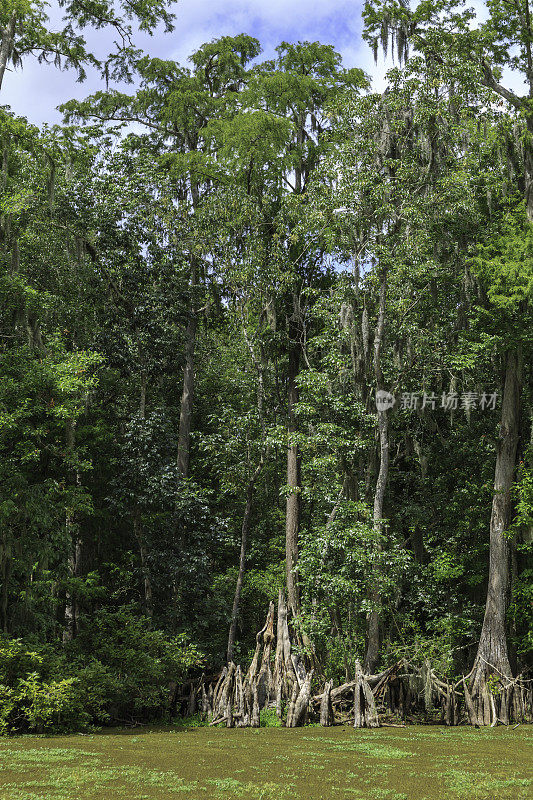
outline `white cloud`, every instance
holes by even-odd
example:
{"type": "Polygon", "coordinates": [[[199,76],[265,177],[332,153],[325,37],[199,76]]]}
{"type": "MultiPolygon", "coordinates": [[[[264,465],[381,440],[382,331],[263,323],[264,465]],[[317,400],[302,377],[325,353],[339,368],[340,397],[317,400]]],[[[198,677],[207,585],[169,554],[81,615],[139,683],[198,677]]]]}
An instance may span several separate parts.
{"type": "Polygon", "coordinates": [[[353,45],[353,39],[359,38],[361,4],[353,0],[316,0],[312,4],[307,0],[243,0],[180,0],[177,9],[176,29],[173,35],[172,56],[178,60],[184,61],[189,53],[204,42],[222,35],[233,35],[243,32],[258,37],[265,48],[265,54],[269,56],[275,46],[285,39],[291,41],[310,39],[334,44],[340,49],[353,45]]]}
{"type": "MultiPolygon", "coordinates": [[[[189,55],[203,43],[219,36],[247,33],[258,38],[263,46],[265,57],[271,57],[277,44],[282,41],[315,40],[334,45],[343,56],[347,66],[361,66],[374,72],[368,47],[361,41],[361,3],[356,0],[316,0],[311,4],[309,0],[182,0],[176,4],[176,29],[170,34],[157,33],[152,37],[143,34],[137,38],[139,45],[152,55],[176,60],[185,63],[189,55]]],[[[73,97],[84,98],[98,87],[98,77],[92,74],[84,84],[76,83],[74,72],[59,73],[56,69],[27,60],[23,70],[6,75],[0,99],[3,104],[10,104],[15,111],[38,123],[45,121],[60,122],[60,114],[54,110],[58,105],[73,97]]],[[[89,44],[100,51],[110,37],[100,33],[88,32],[89,44]]]]}
{"type": "MultiPolygon", "coordinates": [[[[346,66],[359,66],[372,76],[374,90],[381,91],[385,87],[385,73],[392,65],[390,58],[384,62],[381,54],[375,66],[370,48],[361,39],[361,16],[362,0],[290,0],[180,0],[176,5],[176,26],[171,35],[156,31],[153,37],[144,34],[137,37],[137,44],[151,55],[176,60],[185,64],[189,55],[203,43],[223,35],[249,34],[258,38],[263,46],[263,58],[271,57],[277,44],[282,41],[315,40],[334,45],[341,54],[346,66]]],[[[10,104],[16,113],[26,116],[33,122],[61,122],[61,116],[55,109],[61,103],[73,97],[81,99],[100,87],[98,75],[90,74],[87,81],[82,84],[77,83],[73,72],[60,72],[51,66],[39,65],[34,61],[26,60],[24,69],[6,74],[0,98],[1,104],[10,104]]],[[[102,52],[111,47],[112,37],[102,32],[87,31],[88,44],[97,51],[102,52]]],[[[506,84],[522,94],[524,89],[519,76],[505,72],[506,84]]],[[[482,0],[472,0],[480,21],[486,14],[486,7],[482,0]]],[[[56,7],[51,9],[54,21],[58,22],[60,15],[56,7]]]]}

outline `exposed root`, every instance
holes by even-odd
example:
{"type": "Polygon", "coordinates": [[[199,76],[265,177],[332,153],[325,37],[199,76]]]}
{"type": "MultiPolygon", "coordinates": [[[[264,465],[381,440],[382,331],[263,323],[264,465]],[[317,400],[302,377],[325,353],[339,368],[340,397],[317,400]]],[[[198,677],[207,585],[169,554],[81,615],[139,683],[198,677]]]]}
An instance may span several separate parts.
{"type": "Polygon", "coordinates": [[[255,652],[245,676],[240,666],[230,663],[215,677],[188,681],[175,701],[181,712],[191,715],[198,712],[212,726],[224,724],[228,727],[259,727],[261,710],[271,706],[282,720],[286,708],[285,723],[286,727],[298,727],[310,720],[318,720],[322,726],[351,723],[355,727],[405,727],[396,720],[409,721],[420,718],[453,726],[468,722],[477,727],[533,721],[533,681],[520,674],[515,679],[489,663],[477,661],[470,673],[454,683],[437,675],[428,660],[419,664],[403,659],[376,675],[365,674],[360,663],[356,662],[354,680],[336,687],[313,670],[307,672],[301,658],[294,652],[289,631],[287,606],[281,590],[278,605],[276,632],[274,628],[275,608],[271,602],[264,626],[257,634],[255,652]],[[311,695],[312,683],[324,686],[319,694],[311,695]]]}

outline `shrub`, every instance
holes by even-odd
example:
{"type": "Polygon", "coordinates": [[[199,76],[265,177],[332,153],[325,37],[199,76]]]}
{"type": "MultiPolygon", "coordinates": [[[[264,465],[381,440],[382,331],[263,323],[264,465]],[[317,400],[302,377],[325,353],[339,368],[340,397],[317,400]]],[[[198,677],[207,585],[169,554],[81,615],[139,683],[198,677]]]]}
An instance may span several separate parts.
{"type": "Polygon", "coordinates": [[[0,638],[0,734],[15,732],[53,732],[85,729],[91,724],[104,724],[132,719],[143,721],[163,717],[168,709],[169,683],[182,681],[190,668],[201,663],[200,653],[183,635],[169,636],[158,630],[151,630],[147,619],[134,613],[132,608],[125,606],[115,610],[101,609],[93,615],[90,625],[67,647],[40,646],[37,650],[22,639],[0,638]]]}
{"type": "Polygon", "coordinates": [[[266,708],[260,711],[260,727],[282,727],[283,723],[282,722],[277,715],[275,708],[266,708]]]}
{"type": "Polygon", "coordinates": [[[164,716],[168,703],[169,684],[173,681],[181,682],[190,668],[201,663],[200,653],[183,635],[169,636],[158,630],[151,630],[147,619],[134,613],[130,607],[123,607],[115,611],[101,610],[94,615],[89,626],[73,643],[71,655],[79,665],[75,673],[80,682],[78,690],[84,696],[84,706],[98,723],[119,721],[132,718],[144,720],[164,716]]]}
{"type": "Polygon", "coordinates": [[[21,640],[11,640],[3,638],[0,642],[0,733],[4,734],[14,731],[41,732],[55,730],[68,730],[86,727],[90,720],[90,715],[85,712],[81,703],[78,690],[79,680],[74,677],[55,679],[48,676],[50,668],[49,655],[44,649],[37,651],[31,649],[21,640]]]}

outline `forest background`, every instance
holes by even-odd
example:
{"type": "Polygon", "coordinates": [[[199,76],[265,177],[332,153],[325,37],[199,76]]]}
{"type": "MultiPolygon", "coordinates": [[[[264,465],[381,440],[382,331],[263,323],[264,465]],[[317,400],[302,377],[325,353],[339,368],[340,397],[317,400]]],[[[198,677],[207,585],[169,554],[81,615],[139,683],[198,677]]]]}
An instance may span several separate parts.
{"type": "Polygon", "coordinates": [[[533,475],[531,380],[533,253],[533,58],[529,2],[493,0],[476,14],[455,3],[431,0],[410,9],[405,3],[367,3],[363,15],[364,40],[395,63],[379,91],[373,89],[368,66],[347,68],[333,46],[312,41],[282,42],[266,60],[257,39],[245,34],[219,37],[195,49],[186,65],[144,54],[137,42],[159,26],[175,36],[180,23],[161,0],[62,2],[58,22],[40,2],[6,0],[0,7],[0,101],[6,104],[23,63],[48,72],[47,62],[93,83],[93,95],[62,104],[63,124],[36,126],[4,105],[1,110],[0,443],[0,730],[75,730],[87,725],[164,718],[169,714],[168,688],[192,674],[214,673],[227,661],[248,661],[269,604],[286,588],[293,634],[302,658],[335,683],[352,678],[358,658],[371,673],[407,655],[450,679],[470,672],[474,696],[531,666],[533,475]]]}

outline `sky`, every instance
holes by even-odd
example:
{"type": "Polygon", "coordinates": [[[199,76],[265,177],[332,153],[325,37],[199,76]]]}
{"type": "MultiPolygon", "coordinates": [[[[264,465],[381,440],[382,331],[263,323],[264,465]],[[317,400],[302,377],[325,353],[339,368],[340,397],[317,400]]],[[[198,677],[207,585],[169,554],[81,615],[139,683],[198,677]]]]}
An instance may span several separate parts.
{"type": "MultiPolygon", "coordinates": [[[[345,67],[358,66],[375,76],[375,88],[380,89],[386,69],[381,61],[375,68],[370,49],[361,38],[361,3],[356,0],[180,0],[175,6],[176,19],[174,32],[167,34],[157,30],[153,36],[141,35],[136,36],[136,44],[151,55],[185,64],[188,56],[203,43],[224,35],[249,34],[259,39],[263,47],[263,58],[270,58],[280,41],[319,41],[325,44],[333,44],[342,56],[345,67]]],[[[78,84],[73,71],[60,72],[52,66],[40,65],[32,59],[26,59],[23,68],[5,75],[2,91],[1,103],[10,105],[14,112],[37,124],[61,122],[61,114],[56,110],[58,105],[72,98],[82,99],[100,87],[97,76],[92,73],[84,83],[78,84]]],[[[87,35],[88,42],[96,52],[107,44],[103,33],[90,31],[87,35]]],[[[61,17],[51,4],[51,19],[59,23],[61,17]]]]}

